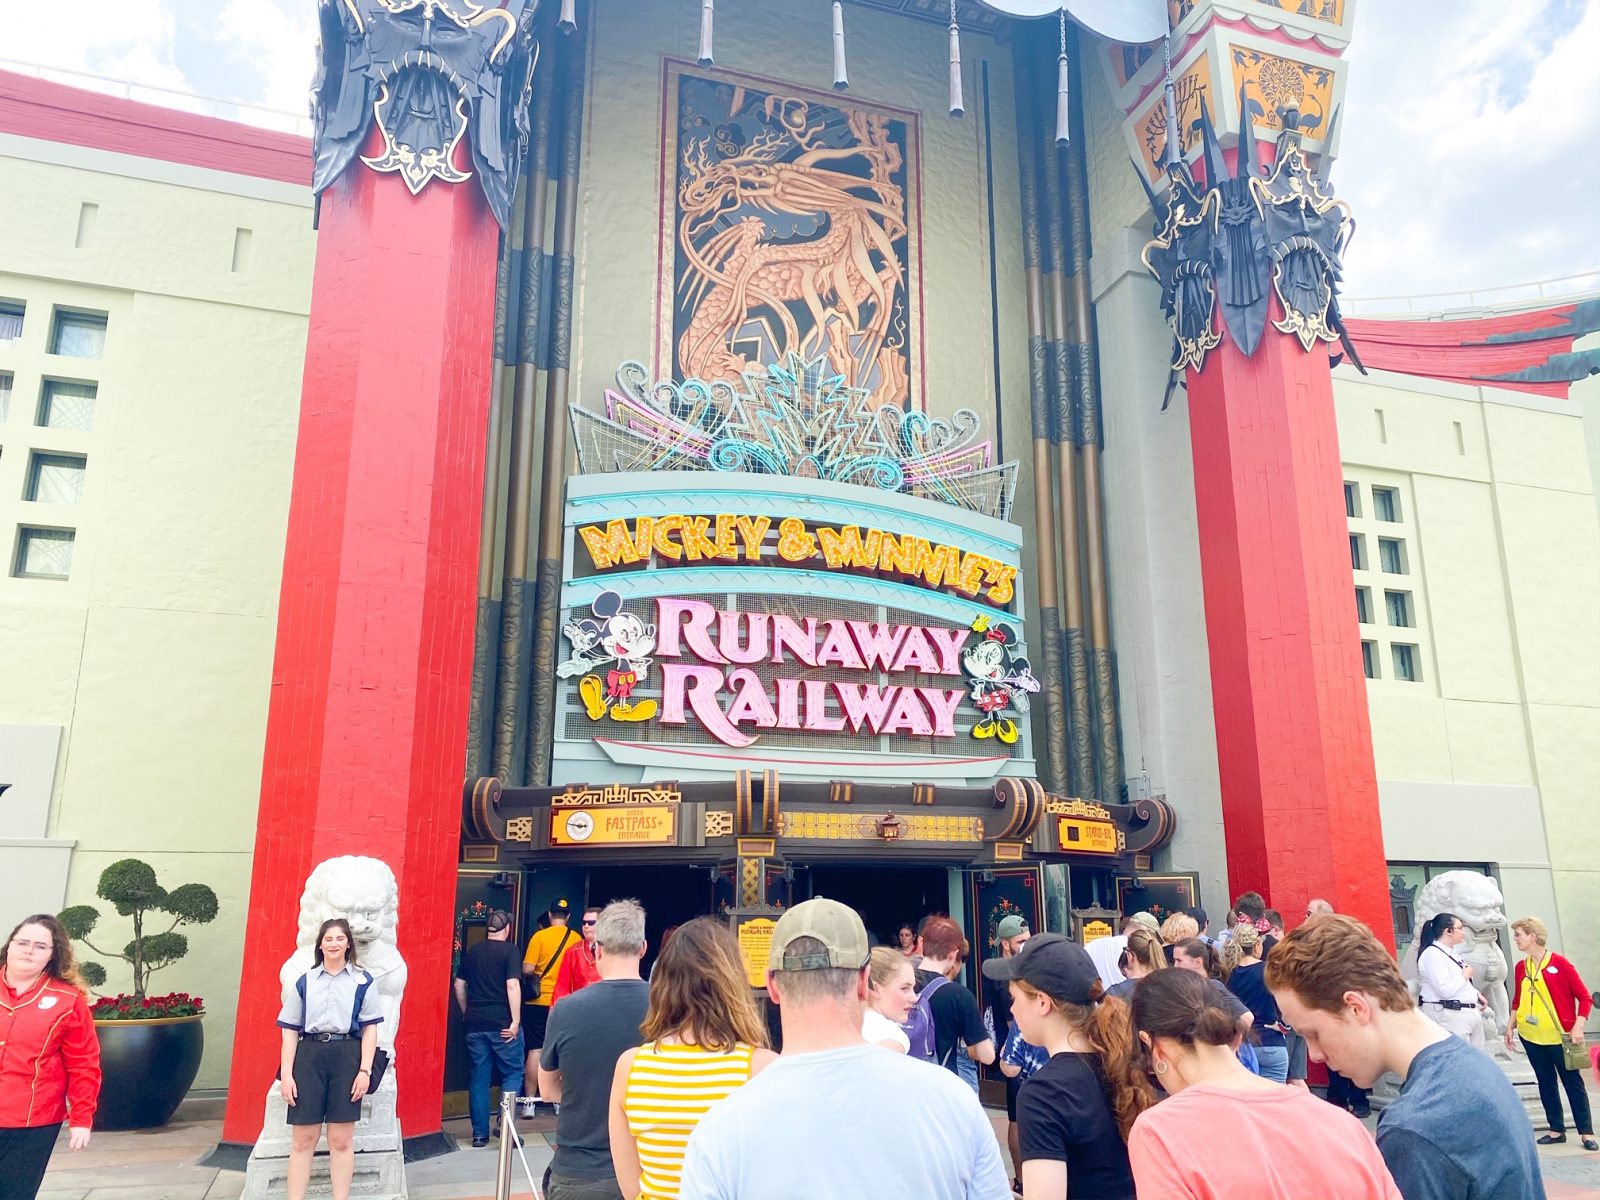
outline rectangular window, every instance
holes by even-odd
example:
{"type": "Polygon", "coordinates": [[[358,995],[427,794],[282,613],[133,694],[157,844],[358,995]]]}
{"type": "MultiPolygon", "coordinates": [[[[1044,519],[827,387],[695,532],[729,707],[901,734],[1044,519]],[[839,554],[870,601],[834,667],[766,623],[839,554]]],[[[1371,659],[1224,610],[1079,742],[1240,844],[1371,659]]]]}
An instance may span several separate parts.
{"type": "Polygon", "coordinates": [[[1372,624],[1371,590],[1366,587],[1356,587],[1355,591],[1358,622],[1362,624],[1372,624]]]}
{"type": "Polygon", "coordinates": [[[1375,643],[1364,639],[1361,643],[1361,649],[1364,673],[1367,678],[1377,678],[1375,643]]]}
{"type": "Polygon", "coordinates": [[[1395,644],[1391,646],[1395,679],[1407,681],[1417,681],[1419,677],[1417,669],[1417,646],[1405,644],[1395,644]]]}
{"type": "Polygon", "coordinates": [[[1391,574],[1407,574],[1403,540],[1388,538],[1379,538],[1378,543],[1381,571],[1391,574]]]}
{"type": "Polygon", "coordinates": [[[25,526],[20,528],[13,574],[18,577],[27,578],[64,580],[69,577],[75,535],[73,530],[38,528],[25,526]]]}
{"type": "Polygon", "coordinates": [[[1384,522],[1396,522],[1400,521],[1398,491],[1392,488],[1372,487],[1374,518],[1384,522]]]}
{"type": "Polygon", "coordinates": [[[1362,535],[1349,534],[1351,564],[1353,570],[1365,570],[1365,559],[1362,535]]]}
{"type": "Polygon", "coordinates": [[[90,431],[93,425],[97,392],[97,385],[51,380],[46,380],[43,387],[37,422],[39,426],[56,429],[90,431]]]}
{"type": "Polygon", "coordinates": [[[1359,488],[1357,484],[1346,481],[1343,486],[1346,516],[1354,519],[1360,515],[1359,496],[1359,488]]]}
{"type": "Polygon", "coordinates": [[[0,372],[0,423],[4,423],[8,419],[13,380],[13,376],[8,373],[0,372]]]}
{"type": "Polygon", "coordinates": [[[0,347],[8,346],[20,340],[23,328],[25,307],[21,302],[0,301],[0,347]]]}
{"type": "Polygon", "coordinates": [[[81,500],[86,469],[86,459],[82,456],[35,453],[32,458],[24,496],[27,501],[51,504],[74,506],[81,500]]]}
{"type": "Polygon", "coordinates": [[[99,359],[103,353],[108,319],[102,314],[58,310],[55,314],[49,350],[51,354],[84,359],[99,359]]]}
{"type": "Polygon", "coordinates": [[[1411,593],[1401,591],[1385,591],[1387,622],[1390,626],[1408,628],[1413,626],[1411,607],[1411,593]]]}

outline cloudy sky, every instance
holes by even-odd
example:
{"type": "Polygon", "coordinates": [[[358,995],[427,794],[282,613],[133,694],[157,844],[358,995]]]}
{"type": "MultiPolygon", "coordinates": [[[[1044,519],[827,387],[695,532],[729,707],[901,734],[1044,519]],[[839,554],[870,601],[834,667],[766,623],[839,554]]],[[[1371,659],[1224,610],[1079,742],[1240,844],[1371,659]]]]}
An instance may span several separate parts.
{"type": "MultiPolygon", "coordinates": [[[[1359,226],[1347,265],[1345,294],[1352,297],[1489,290],[1600,269],[1596,195],[1600,195],[1600,0],[1360,0],[1334,184],[1357,211],[1359,226]]],[[[0,58],[75,69],[185,92],[304,113],[315,40],[314,0],[74,0],[70,27],[53,4],[0,3],[0,58]]]]}

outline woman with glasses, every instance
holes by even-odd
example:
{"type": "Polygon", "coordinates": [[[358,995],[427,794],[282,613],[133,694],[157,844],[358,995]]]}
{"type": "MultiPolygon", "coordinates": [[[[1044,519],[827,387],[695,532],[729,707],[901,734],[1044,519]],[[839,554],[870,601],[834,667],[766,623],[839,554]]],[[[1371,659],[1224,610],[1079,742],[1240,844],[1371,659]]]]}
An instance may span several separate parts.
{"type": "Polygon", "coordinates": [[[1420,987],[1420,1004],[1423,1012],[1442,1027],[1481,1049],[1485,1044],[1482,1015],[1485,1000],[1471,982],[1472,968],[1457,955],[1456,950],[1466,938],[1464,924],[1451,913],[1441,913],[1424,923],[1419,935],[1417,965],[1420,987]]]}
{"type": "Polygon", "coordinates": [[[1584,1047],[1585,1025],[1594,1004],[1572,961],[1548,948],[1548,927],[1537,917],[1524,917],[1512,922],[1513,940],[1524,957],[1516,963],[1512,1005],[1516,1021],[1506,1029],[1505,1042],[1509,1049],[1515,1032],[1535,1073],[1541,1102],[1550,1131],[1535,1140],[1542,1145],[1566,1143],[1567,1137],[1560,1093],[1565,1090],[1582,1147],[1589,1152],[1600,1151],[1588,1096],[1581,1070],[1566,1064],[1567,1046],[1584,1047]]]}
{"type": "Polygon", "coordinates": [[[583,911],[581,925],[582,943],[563,955],[557,975],[552,1004],[559,1002],[562,998],[599,980],[595,940],[595,931],[600,911],[600,907],[590,907],[583,911]]]}
{"type": "Polygon", "coordinates": [[[0,1046],[0,1200],[34,1200],[62,1124],[70,1122],[69,1146],[74,1152],[88,1147],[101,1081],[99,1044],[67,933],[55,916],[43,914],[27,917],[11,933],[0,955],[0,1029],[6,1030],[0,1046]]]}

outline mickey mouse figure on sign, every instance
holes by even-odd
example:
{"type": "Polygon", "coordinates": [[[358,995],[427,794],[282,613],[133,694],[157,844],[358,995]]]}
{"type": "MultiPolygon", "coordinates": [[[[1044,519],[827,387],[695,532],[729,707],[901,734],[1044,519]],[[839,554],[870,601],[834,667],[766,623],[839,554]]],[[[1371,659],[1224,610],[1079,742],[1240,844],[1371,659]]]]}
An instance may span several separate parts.
{"type": "Polygon", "coordinates": [[[655,699],[631,700],[632,692],[646,678],[656,644],[656,626],[622,610],[622,600],[616,592],[602,591],[591,605],[592,616],[568,622],[562,629],[573,649],[570,657],[555,668],[559,679],[580,676],[579,691],[589,718],[596,721],[605,716],[620,722],[644,722],[657,715],[658,703],[655,699]],[[612,663],[602,681],[597,669],[612,663]]]}
{"type": "Polygon", "coordinates": [[[982,637],[968,646],[962,654],[962,665],[970,680],[970,696],[984,717],[972,728],[972,737],[979,739],[996,738],[1009,746],[1019,739],[1019,730],[1015,721],[1006,715],[1008,709],[1020,715],[1029,711],[1029,694],[1039,692],[1041,684],[1032,673],[1028,660],[1012,653],[1019,639],[1014,628],[1005,624],[991,624],[987,616],[980,616],[970,627],[982,637]]]}

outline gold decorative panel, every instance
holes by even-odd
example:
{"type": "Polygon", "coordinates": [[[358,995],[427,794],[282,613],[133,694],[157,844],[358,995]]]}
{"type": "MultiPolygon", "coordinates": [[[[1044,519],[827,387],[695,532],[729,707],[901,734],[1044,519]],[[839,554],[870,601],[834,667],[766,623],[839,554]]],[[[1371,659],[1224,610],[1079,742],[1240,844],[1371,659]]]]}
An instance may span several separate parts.
{"type": "MultiPolygon", "coordinates": [[[[879,823],[885,814],[868,812],[787,812],[780,815],[779,837],[815,840],[880,840],[879,823]]],[[[900,825],[899,840],[933,842],[982,842],[984,835],[983,818],[954,815],[897,815],[900,825]]]]}
{"type": "Polygon", "coordinates": [[[509,818],[506,823],[506,841],[511,842],[529,843],[533,840],[534,822],[532,817],[509,818]]]}
{"type": "Polygon", "coordinates": [[[704,835],[706,839],[732,836],[734,829],[734,817],[732,811],[722,810],[713,810],[704,812],[704,835]]]}
{"type": "Polygon", "coordinates": [[[792,353],[809,362],[823,356],[846,385],[866,390],[870,406],[922,407],[918,201],[919,139],[916,114],[786,84],[674,62],[668,64],[666,143],[663,154],[665,204],[661,234],[658,376],[737,383],[746,371],[786,362],[792,353]]]}
{"type": "Polygon", "coordinates": [[[1103,821],[1109,821],[1113,819],[1108,809],[1099,803],[1077,799],[1062,799],[1058,798],[1047,801],[1046,812],[1051,815],[1083,817],[1103,821]]]}

